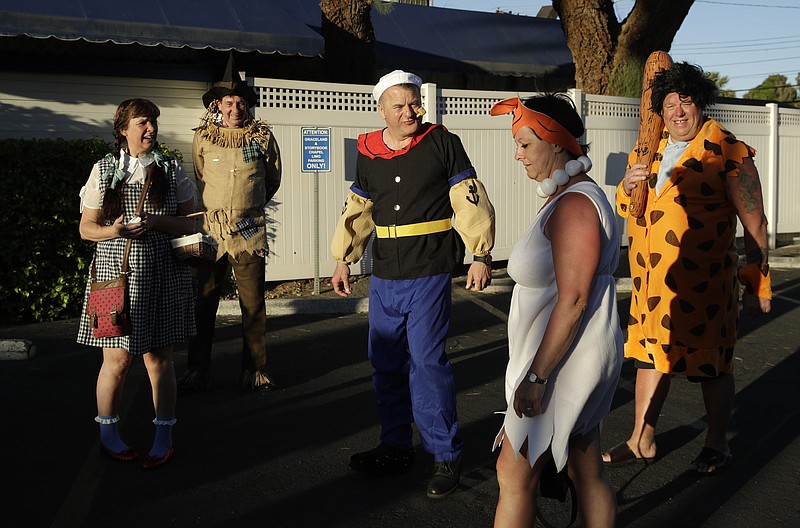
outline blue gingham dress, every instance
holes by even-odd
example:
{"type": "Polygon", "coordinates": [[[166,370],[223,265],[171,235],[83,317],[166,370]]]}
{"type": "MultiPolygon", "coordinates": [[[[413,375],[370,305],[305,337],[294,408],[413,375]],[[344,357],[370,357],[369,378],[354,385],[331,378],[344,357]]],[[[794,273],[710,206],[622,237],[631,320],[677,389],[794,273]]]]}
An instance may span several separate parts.
{"type": "MultiPolygon", "coordinates": [[[[122,337],[94,338],[86,311],[91,279],[88,275],[77,341],[82,344],[104,348],[123,348],[133,355],[140,355],[159,347],[183,342],[196,333],[194,313],[194,290],[188,267],[177,260],[171,247],[171,236],[158,230],[147,230],[143,236],[132,240],[129,262],[130,273],[128,279],[130,304],[129,311],[132,328],[131,335],[122,337]]],[[[120,274],[126,239],[116,238],[97,243],[94,260],[98,281],[108,280],[116,277],[120,274]]],[[[169,159],[168,181],[169,189],[163,210],[155,211],[147,199],[143,208],[149,213],[175,215],[177,210],[175,160],[169,159]]],[[[124,184],[124,221],[128,222],[135,214],[143,183],[124,184]]],[[[100,186],[103,193],[110,182],[110,178],[105,181],[101,178],[100,186]]]]}

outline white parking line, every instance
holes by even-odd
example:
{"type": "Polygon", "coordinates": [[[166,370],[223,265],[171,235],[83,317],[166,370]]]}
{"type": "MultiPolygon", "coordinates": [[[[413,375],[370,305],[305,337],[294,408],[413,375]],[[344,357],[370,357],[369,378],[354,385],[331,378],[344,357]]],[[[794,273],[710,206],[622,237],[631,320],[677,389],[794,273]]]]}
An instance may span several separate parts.
{"type": "Polygon", "coordinates": [[[782,300],[796,304],[800,305],[800,300],[795,299],[787,297],[781,295],[777,295],[773,294],[773,298],[781,299],[782,300]]]}

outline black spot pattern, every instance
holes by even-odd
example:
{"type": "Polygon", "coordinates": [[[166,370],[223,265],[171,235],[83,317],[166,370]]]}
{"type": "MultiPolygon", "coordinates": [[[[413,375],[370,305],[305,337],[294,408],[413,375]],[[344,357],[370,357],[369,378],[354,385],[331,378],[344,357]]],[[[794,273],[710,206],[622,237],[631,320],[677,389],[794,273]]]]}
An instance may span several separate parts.
{"type": "Polygon", "coordinates": [[[701,243],[696,247],[702,251],[707,252],[711,249],[712,249],[715,243],[715,239],[711,239],[701,243]]]}
{"type": "Polygon", "coordinates": [[[659,210],[652,210],[650,214],[650,220],[651,224],[655,224],[664,216],[664,212],[659,210]]]}
{"type": "Polygon", "coordinates": [[[698,325],[689,329],[689,331],[691,334],[699,337],[704,335],[706,327],[705,323],[698,325]]]}
{"type": "Polygon", "coordinates": [[[689,226],[692,229],[698,230],[703,228],[705,227],[703,223],[697,218],[692,216],[688,216],[688,220],[689,226]]]}
{"type": "Polygon", "coordinates": [[[699,173],[703,173],[703,163],[695,158],[691,158],[686,160],[682,165],[688,169],[693,170],[699,173]]]}
{"type": "Polygon", "coordinates": [[[704,140],[704,148],[709,151],[713,152],[714,154],[718,156],[722,154],[722,150],[720,145],[712,142],[708,140],[704,140]]]}
{"type": "Polygon", "coordinates": [[[683,257],[682,256],[681,261],[683,265],[687,270],[692,271],[699,269],[699,265],[694,261],[691,259],[687,257],[683,257]]]}
{"type": "Polygon", "coordinates": [[[677,292],[678,288],[677,287],[677,283],[672,273],[668,273],[665,277],[665,284],[671,291],[676,292],[677,292]]]}
{"type": "Polygon", "coordinates": [[[716,368],[712,365],[708,364],[705,364],[698,367],[698,369],[705,375],[709,377],[716,377],[718,376],[716,368]]]}
{"type": "Polygon", "coordinates": [[[733,348],[726,348],[724,352],[724,358],[725,362],[729,363],[733,360],[734,350],[733,348]]]}
{"type": "Polygon", "coordinates": [[[677,236],[674,231],[670,230],[666,235],[665,238],[665,242],[670,245],[676,247],[680,247],[680,242],[677,236]]]}
{"type": "Polygon", "coordinates": [[[733,260],[730,256],[726,254],[724,262],[724,267],[725,269],[729,269],[734,264],[733,260]]]}
{"type": "Polygon", "coordinates": [[[661,299],[661,297],[659,296],[655,296],[653,297],[649,297],[647,301],[647,306],[649,311],[653,311],[657,306],[661,299]]]}
{"type": "Polygon", "coordinates": [[[674,365],[673,368],[673,372],[678,373],[682,373],[686,372],[687,368],[686,358],[681,357],[674,365]]]}

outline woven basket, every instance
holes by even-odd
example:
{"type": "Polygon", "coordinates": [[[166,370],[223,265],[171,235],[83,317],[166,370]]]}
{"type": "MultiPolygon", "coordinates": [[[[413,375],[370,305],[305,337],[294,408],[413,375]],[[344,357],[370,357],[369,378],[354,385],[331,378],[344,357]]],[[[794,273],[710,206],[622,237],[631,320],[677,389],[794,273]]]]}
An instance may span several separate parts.
{"type": "Polygon", "coordinates": [[[214,262],[216,259],[218,247],[215,240],[207,235],[196,233],[196,234],[178,238],[171,241],[177,258],[181,260],[189,261],[189,263],[195,263],[202,261],[214,262]]]}

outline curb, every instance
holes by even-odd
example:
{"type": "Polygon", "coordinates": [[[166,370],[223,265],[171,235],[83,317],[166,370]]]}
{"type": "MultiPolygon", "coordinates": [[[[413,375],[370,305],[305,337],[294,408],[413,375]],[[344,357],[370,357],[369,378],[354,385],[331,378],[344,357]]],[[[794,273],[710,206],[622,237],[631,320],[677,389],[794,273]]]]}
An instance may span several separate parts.
{"type": "Polygon", "coordinates": [[[0,339],[0,360],[26,360],[35,356],[36,352],[36,346],[32,341],[23,339],[0,339]]]}
{"type": "MultiPolygon", "coordinates": [[[[301,314],[341,314],[368,313],[369,299],[363,296],[362,298],[313,298],[291,299],[267,299],[266,306],[268,316],[277,316],[301,314]]],[[[512,292],[515,282],[509,278],[504,278],[499,280],[493,280],[492,284],[476,295],[487,295],[512,292]]],[[[241,316],[238,300],[220,300],[217,316],[241,316]]],[[[631,291],[631,279],[626,277],[616,279],[617,292],[626,293],[631,291]]]]}
{"type": "Polygon", "coordinates": [[[770,268],[779,269],[795,269],[800,268],[800,258],[792,256],[777,256],[769,255],[768,259],[770,268]]]}
{"type": "MultiPolygon", "coordinates": [[[[299,299],[267,299],[266,304],[267,316],[274,316],[304,314],[331,314],[354,313],[366,313],[368,309],[368,298],[344,298],[340,299],[324,298],[301,298],[299,299]]],[[[238,300],[220,300],[217,316],[240,316],[241,312],[238,300]]]]}

